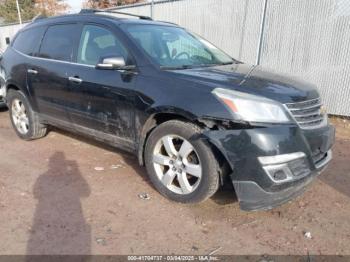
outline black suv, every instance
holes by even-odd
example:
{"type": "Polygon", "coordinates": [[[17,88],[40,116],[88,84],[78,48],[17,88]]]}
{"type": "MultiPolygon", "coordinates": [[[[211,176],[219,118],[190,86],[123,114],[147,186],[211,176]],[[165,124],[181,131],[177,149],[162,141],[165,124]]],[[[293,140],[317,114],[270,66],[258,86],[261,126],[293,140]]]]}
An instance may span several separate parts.
{"type": "Polygon", "coordinates": [[[128,19],[96,10],[88,10],[79,14],[35,20],[18,33],[2,57],[1,68],[5,77],[5,96],[13,126],[19,137],[26,140],[36,139],[45,136],[49,124],[87,135],[133,153],[137,156],[141,165],[145,165],[151,180],[160,193],[173,200],[188,203],[204,201],[215,193],[221,185],[229,181],[233,184],[242,209],[247,210],[268,209],[285,202],[302,193],[304,189],[326,166],[332,158],[331,147],[334,141],[335,130],[329,123],[318,93],[314,86],[304,82],[276,74],[261,67],[245,64],[232,58],[204,39],[174,24],[153,21],[146,17],[128,19]]]}

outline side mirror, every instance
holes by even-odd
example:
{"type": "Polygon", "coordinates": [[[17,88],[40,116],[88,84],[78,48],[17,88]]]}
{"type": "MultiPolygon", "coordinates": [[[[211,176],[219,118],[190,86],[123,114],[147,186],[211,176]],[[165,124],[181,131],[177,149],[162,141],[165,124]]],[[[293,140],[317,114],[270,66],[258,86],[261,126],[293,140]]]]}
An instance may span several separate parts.
{"type": "Polygon", "coordinates": [[[7,37],[5,39],[6,44],[9,45],[10,43],[10,39],[11,38],[7,37]]]}
{"type": "Polygon", "coordinates": [[[100,69],[111,70],[125,70],[126,65],[125,61],[123,57],[111,57],[107,58],[103,58],[96,66],[96,68],[100,69]]]}

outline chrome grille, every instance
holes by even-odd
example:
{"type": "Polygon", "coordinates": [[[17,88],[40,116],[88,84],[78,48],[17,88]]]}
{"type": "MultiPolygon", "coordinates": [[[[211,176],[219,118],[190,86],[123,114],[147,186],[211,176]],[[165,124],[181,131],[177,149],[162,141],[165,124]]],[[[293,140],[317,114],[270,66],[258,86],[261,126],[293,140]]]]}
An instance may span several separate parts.
{"type": "Polygon", "coordinates": [[[316,128],[319,127],[325,123],[326,117],[321,111],[322,104],[319,98],[317,99],[309,100],[301,102],[293,103],[289,103],[285,104],[287,108],[301,128],[308,129],[316,128]]]}

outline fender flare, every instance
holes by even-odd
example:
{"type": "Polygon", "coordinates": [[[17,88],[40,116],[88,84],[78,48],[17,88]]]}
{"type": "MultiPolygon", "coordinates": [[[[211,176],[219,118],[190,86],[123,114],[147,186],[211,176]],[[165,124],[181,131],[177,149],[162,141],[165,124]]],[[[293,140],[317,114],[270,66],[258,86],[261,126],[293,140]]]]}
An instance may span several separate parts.
{"type": "Polygon", "coordinates": [[[144,165],[144,151],[147,139],[152,130],[160,123],[156,121],[159,116],[168,116],[166,121],[176,119],[181,119],[193,122],[198,118],[193,114],[182,109],[174,107],[161,106],[159,107],[153,108],[148,111],[149,116],[142,126],[141,130],[138,134],[137,139],[137,143],[136,147],[139,164],[142,166],[144,165]]]}

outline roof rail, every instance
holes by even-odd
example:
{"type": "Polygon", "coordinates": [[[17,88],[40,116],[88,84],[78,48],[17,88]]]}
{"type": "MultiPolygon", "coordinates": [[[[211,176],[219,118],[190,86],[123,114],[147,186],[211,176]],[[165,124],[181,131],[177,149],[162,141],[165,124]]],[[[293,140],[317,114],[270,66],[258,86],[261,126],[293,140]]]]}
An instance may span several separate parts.
{"type": "Polygon", "coordinates": [[[147,16],[138,15],[124,12],[117,11],[109,9],[81,9],[80,14],[84,14],[99,13],[111,13],[124,15],[128,16],[137,17],[144,20],[152,20],[152,18],[147,16]]]}
{"type": "Polygon", "coordinates": [[[47,18],[48,17],[42,14],[39,14],[35,16],[32,20],[32,22],[35,22],[39,20],[47,18]]]}
{"type": "Polygon", "coordinates": [[[165,23],[173,25],[180,26],[178,24],[171,22],[167,21],[157,20],[157,22],[165,23]]]}

